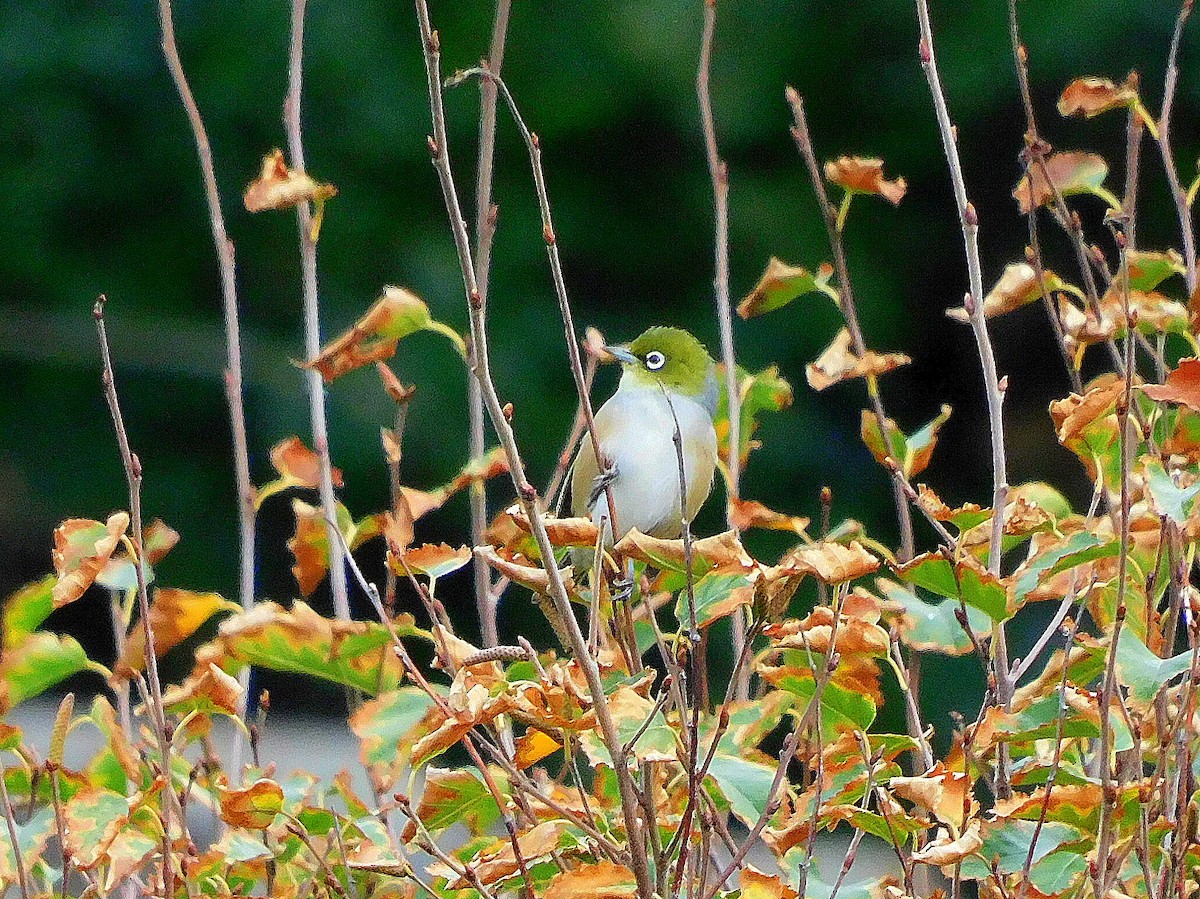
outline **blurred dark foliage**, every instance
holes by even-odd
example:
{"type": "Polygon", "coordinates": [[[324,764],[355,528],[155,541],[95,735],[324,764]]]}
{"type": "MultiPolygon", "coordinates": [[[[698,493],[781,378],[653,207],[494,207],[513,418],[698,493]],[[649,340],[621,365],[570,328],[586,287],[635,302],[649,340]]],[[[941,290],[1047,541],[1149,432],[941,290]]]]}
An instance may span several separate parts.
{"type": "MultiPolygon", "coordinates": [[[[224,350],[216,267],[192,137],[160,55],[154,4],[103,0],[78,3],[0,1],[0,284],[0,548],[0,595],[48,570],[51,529],[66,516],[102,517],[128,500],[100,388],[90,304],[106,292],[117,374],[133,445],[144,463],[146,515],[163,517],[184,535],[160,573],[165,583],[233,592],[236,582],[236,533],[229,433],[221,384],[224,350]]],[[[967,278],[949,183],[917,54],[914,8],[902,0],[850,3],[721,3],[712,84],[720,145],[731,169],[732,292],[737,299],[754,283],[770,254],[812,267],[830,257],[809,184],[790,138],[782,88],[791,82],[806,98],[819,155],[879,155],[910,187],[899,209],[868,199],[854,204],[847,241],[864,330],[872,348],[911,353],[916,363],[883,381],[888,410],[907,431],[930,419],[944,401],[955,407],[927,479],[950,501],[986,501],[990,488],[987,425],[972,335],[942,313],[961,302],[967,278]]],[[[575,318],[620,341],[657,322],[685,325],[717,348],[712,298],[712,210],[694,87],[703,2],[515,2],[503,72],[530,125],[540,134],[575,318]]],[[[429,116],[414,14],[406,3],[312,1],[308,13],[304,117],[309,171],[338,185],[319,243],[323,330],[330,337],[351,324],[387,282],[415,288],[444,322],[466,327],[461,282],[425,140],[429,116]]],[[[298,359],[302,352],[295,216],[244,213],[239,196],[266,152],[280,144],[289,4],[177,0],[179,49],[210,131],[230,234],[237,247],[253,477],[269,479],[268,447],[293,432],[311,441],[298,359]]],[[[802,373],[841,325],[831,304],[814,298],[767,318],[734,324],[739,358],[752,371],[776,362],[797,390],[793,408],[764,422],[743,491],[779,509],[815,516],[820,485],[833,487],[835,520],[854,516],[886,542],[896,536],[888,482],[858,440],[861,381],[813,394],[802,373]]],[[[493,265],[490,318],[495,375],[538,483],[549,475],[575,405],[524,149],[502,110],[495,192],[501,211],[493,265]]],[[[1006,3],[936,2],[933,12],[942,69],[980,222],[987,280],[1021,255],[1027,234],[1011,197],[1024,128],[1008,39],[1006,3]]],[[[1112,183],[1122,176],[1124,116],[1064,122],[1054,110],[1058,92],[1073,76],[1142,74],[1146,104],[1157,111],[1175,5],[1154,0],[1024,0],[1020,8],[1042,132],[1057,148],[1094,150],[1114,161],[1112,183]]],[[[997,321],[992,330],[1001,372],[1008,373],[1011,481],[1050,480],[1082,505],[1090,490],[1076,462],[1056,445],[1045,406],[1068,387],[1040,305],[997,321]]],[[[403,343],[394,368],[418,388],[404,441],[404,481],[420,488],[444,482],[466,459],[465,373],[442,338],[422,334],[403,343]]],[[[369,368],[329,389],[333,458],[346,471],[345,503],[358,515],[384,507],[388,491],[378,434],[392,407],[369,368]]],[[[487,2],[434,3],[446,71],[475,64],[486,50],[493,9],[487,2]]],[[[260,517],[260,595],[281,600],[296,595],[284,543],[292,524],[288,501],[271,500],[260,517]]],[[[465,205],[472,209],[479,88],[469,83],[447,92],[452,153],[465,205]]],[[[1146,142],[1139,242],[1149,248],[1179,243],[1156,151],[1146,142]]],[[[1185,183],[1193,172],[1200,91],[1194,28],[1185,41],[1174,135],[1185,183]]],[[[419,540],[465,542],[466,496],[420,523],[419,540]]],[[[511,590],[501,609],[501,634],[536,628],[526,598],[511,590]]],[[[469,581],[464,572],[440,587],[453,611],[470,616],[469,581]]],[[[100,603],[83,602],[62,627],[96,635],[100,603]]],[[[1062,235],[1047,230],[1048,264],[1074,271],[1062,235]]],[[[1083,200],[1092,240],[1104,241],[1099,203],[1083,200]]],[[[710,502],[698,529],[720,528],[720,499],[710,502]]],[[[379,577],[381,549],[365,551],[364,565],[379,577]]],[[[508,501],[507,483],[494,482],[492,507],[508,501]]],[[[613,372],[601,371],[596,395],[612,391],[613,372]]],[[[973,677],[970,658],[952,670],[973,677]]]]}

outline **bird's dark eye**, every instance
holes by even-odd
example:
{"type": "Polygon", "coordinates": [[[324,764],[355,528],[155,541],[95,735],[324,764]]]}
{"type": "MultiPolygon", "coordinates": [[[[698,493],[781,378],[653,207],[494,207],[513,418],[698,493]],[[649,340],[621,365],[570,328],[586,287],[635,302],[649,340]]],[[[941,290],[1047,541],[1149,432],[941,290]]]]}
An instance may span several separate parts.
{"type": "Polygon", "coordinates": [[[647,368],[652,371],[659,371],[665,364],[666,359],[663,353],[656,351],[650,351],[644,358],[644,363],[647,368]]]}

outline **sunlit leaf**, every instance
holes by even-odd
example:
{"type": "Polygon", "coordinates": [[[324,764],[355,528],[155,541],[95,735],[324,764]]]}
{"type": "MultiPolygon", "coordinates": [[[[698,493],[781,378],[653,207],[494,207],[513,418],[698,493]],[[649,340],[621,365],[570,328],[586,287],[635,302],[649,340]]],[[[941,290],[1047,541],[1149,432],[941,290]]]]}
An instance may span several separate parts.
{"type": "Polygon", "coordinates": [[[806,366],[806,377],[809,384],[815,391],[821,391],[839,382],[860,377],[876,377],[911,362],[911,358],[902,353],[878,353],[868,350],[863,356],[856,355],[851,346],[852,339],[848,329],[842,328],[816,361],[806,366]]]}
{"type": "Polygon", "coordinates": [[[785,883],[777,876],[762,873],[751,867],[742,867],[739,872],[740,899],[797,899],[798,893],[785,883]]]}
{"type": "MultiPolygon", "coordinates": [[[[160,657],[193,634],[218,611],[238,612],[242,608],[215,593],[199,593],[187,590],[170,588],[155,590],[150,609],[150,617],[155,643],[155,655],[160,657]]],[[[142,670],[145,663],[145,632],[139,623],[128,636],[123,656],[116,665],[117,673],[127,676],[142,670]]]]}
{"type": "MultiPolygon", "coordinates": [[[[473,837],[482,835],[501,818],[502,812],[488,788],[479,776],[467,769],[454,770],[431,767],[427,769],[424,788],[416,813],[430,834],[436,836],[458,823],[464,824],[473,837]]],[[[410,821],[403,835],[405,842],[411,841],[417,832],[416,825],[410,821]]]]}
{"type": "Polygon", "coordinates": [[[1059,113],[1066,117],[1078,115],[1090,118],[1111,110],[1130,107],[1138,101],[1137,85],[1134,80],[1128,79],[1119,86],[1107,78],[1091,77],[1082,77],[1074,80],[1064,89],[1058,102],[1059,113]]]}
{"type": "Polygon", "coordinates": [[[38,632],[27,636],[18,646],[6,648],[0,663],[0,712],[4,712],[29,699],[39,695],[67,678],[89,667],[89,660],[83,648],[74,638],[46,632],[38,632]]]}
{"type": "Polygon", "coordinates": [[[559,742],[540,730],[530,729],[526,733],[516,740],[513,762],[519,769],[523,770],[538,762],[564,747],[559,742]]]}
{"type": "Polygon", "coordinates": [[[544,899],[633,899],[637,894],[636,879],[631,869],[602,858],[597,864],[586,864],[555,874],[544,894],[544,899]]]}
{"type": "MultiPolygon", "coordinates": [[[[724,574],[718,570],[705,575],[694,584],[695,615],[697,627],[703,628],[753,602],[753,589],[746,575],[740,573],[724,574]]],[[[691,622],[687,589],[680,591],[676,605],[676,619],[686,628],[691,622]]]]}
{"type": "Polygon", "coordinates": [[[63,522],[54,532],[53,563],[58,579],[53,589],[53,606],[57,609],[80,598],[104,567],[129,526],[129,515],[123,511],[112,514],[105,523],[84,519],[71,519],[63,522]]]}
{"type": "MultiPolygon", "coordinates": [[[[479,880],[486,885],[495,884],[517,873],[520,868],[512,844],[508,838],[493,841],[490,848],[481,851],[468,861],[479,880]]],[[[559,848],[561,840],[568,831],[568,823],[562,820],[553,820],[543,822],[518,835],[517,841],[525,864],[530,867],[559,848]]],[[[449,875],[452,879],[448,885],[449,889],[458,890],[468,886],[468,881],[456,875],[440,863],[429,867],[430,873],[439,876],[449,875]]]]}
{"type": "Polygon", "coordinates": [[[1084,193],[1095,193],[1103,190],[1103,183],[1108,173],[1107,163],[1099,155],[1080,152],[1064,152],[1054,154],[1045,160],[1043,173],[1042,166],[1032,166],[1030,172],[1023,176],[1013,192],[1022,213],[1027,214],[1031,208],[1054,203],[1054,187],[1064,197],[1084,193]],[[1033,203],[1030,203],[1030,186],[1031,178],[1033,203]]]}
{"type": "MultiPolygon", "coordinates": [[[[621,686],[609,696],[609,706],[621,744],[627,746],[632,742],[629,761],[632,765],[638,762],[673,762],[677,759],[676,734],[661,711],[655,709],[655,704],[626,686],[621,686]],[[642,727],[649,720],[649,726],[642,727]]],[[[608,748],[594,729],[581,733],[581,743],[593,765],[614,766],[608,748]]]]}
{"type": "Polygon", "coordinates": [[[399,341],[415,333],[425,330],[435,331],[451,339],[460,354],[465,356],[465,345],[461,337],[447,326],[433,320],[425,302],[412,291],[402,287],[386,286],[382,294],[353,327],[325,346],[317,357],[305,363],[305,367],[319,371],[326,382],[331,382],[337,378],[364,365],[390,358],[395,354],[399,341]]]}
{"type": "Polygon", "coordinates": [[[6,651],[18,645],[29,635],[35,632],[53,610],[53,589],[59,580],[55,575],[49,575],[38,581],[33,582],[21,588],[6,599],[3,605],[2,620],[3,649],[6,651]]]}
{"type": "Polygon", "coordinates": [[[911,853],[912,862],[932,865],[941,867],[956,864],[973,855],[981,849],[983,842],[980,832],[980,822],[974,819],[958,838],[952,838],[945,829],[939,829],[936,837],[922,848],[911,853]]]}
{"type": "Polygon", "coordinates": [[[775,257],[771,257],[764,272],[750,293],[738,304],[737,312],[745,320],[782,308],[801,296],[818,292],[838,301],[837,290],[829,285],[833,272],[832,267],[824,263],[814,274],[802,267],[789,265],[775,257]]]}
{"type": "Polygon", "coordinates": [[[782,558],[776,569],[791,575],[811,576],[827,584],[835,584],[857,579],[878,569],[881,561],[869,552],[856,540],[844,545],[827,541],[821,541],[808,546],[800,546],[782,558]]]}
{"type": "Polygon", "coordinates": [[[889,181],[883,175],[883,161],[879,159],[843,156],[834,161],[827,161],[824,165],[824,173],[827,180],[842,187],[849,193],[860,193],[880,196],[897,206],[907,191],[906,181],[902,177],[889,181]]]}
{"type": "Polygon", "coordinates": [[[91,869],[106,859],[108,846],[120,831],[128,825],[129,805],[124,795],[109,790],[92,788],[79,791],[66,802],[63,807],[67,850],[75,864],[85,870],[91,869]]]}
{"type": "MultiPolygon", "coordinates": [[[[255,492],[255,507],[259,509],[268,497],[291,488],[318,489],[320,482],[320,457],[295,436],[289,436],[272,447],[270,454],[272,464],[278,474],[276,479],[258,488],[255,492]]],[[[332,467],[332,481],[335,487],[343,487],[343,476],[340,469],[332,467]]]]}
{"type": "MultiPolygon", "coordinates": [[[[1068,290],[1077,294],[1078,289],[1065,284],[1055,273],[1044,269],[1040,280],[1035,269],[1026,262],[1009,264],[1001,277],[984,298],[983,309],[985,317],[989,318],[1008,313],[1038,300],[1054,291],[1068,290]]],[[[970,317],[965,308],[958,307],[947,310],[947,316],[961,322],[969,322],[970,317]]]]}
{"type": "MultiPolygon", "coordinates": [[[[1052,536],[1043,541],[1035,541],[1030,556],[1008,579],[1014,602],[1018,605],[1031,600],[1056,598],[1061,592],[1055,588],[1039,595],[1038,589],[1052,577],[1098,559],[1114,557],[1119,551],[1119,542],[1111,539],[1105,540],[1087,531],[1077,531],[1062,539],[1052,536]]],[[[1085,579],[1079,576],[1077,586],[1080,590],[1086,586],[1085,579]]]]}
{"type": "Polygon", "coordinates": [[[180,683],[169,686],[163,693],[163,705],[171,714],[185,715],[194,711],[207,715],[220,714],[235,717],[241,713],[244,692],[238,680],[226,673],[215,663],[209,663],[205,668],[194,671],[180,683]]]}
{"type": "Polygon", "coordinates": [[[282,150],[276,149],[264,157],[261,175],[245,189],[243,199],[245,208],[252,213],[268,210],[286,209],[305,202],[326,200],[336,195],[338,190],[332,185],[318,183],[304,172],[288,169],[282,150]]]}
{"type": "MultiPolygon", "coordinates": [[[[458,570],[470,562],[472,556],[471,549],[465,546],[454,548],[442,542],[442,544],[427,544],[406,551],[402,557],[405,565],[414,571],[419,572],[434,580],[458,570]]],[[[403,567],[397,564],[396,567],[403,571],[403,567]]]]}
{"type": "Polygon", "coordinates": [[[279,784],[273,780],[262,778],[243,788],[217,788],[220,801],[220,814],[223,821],[233,826],[259,830],[269,828],[276,815],[283,809],[284,793],[279,784]]]}
{"type": "Polygon", "coordinates": [[[789,515],[772,510],[760,502],[734,497],[730,501],[731,524],[739,530],[760,529],[789,531],[805,537],[811,520],[805,517],[789,515]]]}

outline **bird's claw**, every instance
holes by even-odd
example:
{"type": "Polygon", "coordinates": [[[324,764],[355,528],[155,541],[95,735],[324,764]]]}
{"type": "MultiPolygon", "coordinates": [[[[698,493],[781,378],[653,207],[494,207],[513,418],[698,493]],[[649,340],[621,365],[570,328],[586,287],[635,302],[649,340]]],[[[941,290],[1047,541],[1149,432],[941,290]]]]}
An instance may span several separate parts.
{"type": "Polygon", "coordinates": [[[624,602],[632,597],[633,589],[633,581],[622,578],[615,578],[611,583],[612,592],[611,596],[612,602],[624,602]]]}
{"type": "Polygon", "coordinates": [[[596,504],[600,497],[615,480],[618,475],[618,470],[615,463],[611,463],[608,469],[594,478],[591,485],[588,500],[588,509],[593,508],[596,504]]]}

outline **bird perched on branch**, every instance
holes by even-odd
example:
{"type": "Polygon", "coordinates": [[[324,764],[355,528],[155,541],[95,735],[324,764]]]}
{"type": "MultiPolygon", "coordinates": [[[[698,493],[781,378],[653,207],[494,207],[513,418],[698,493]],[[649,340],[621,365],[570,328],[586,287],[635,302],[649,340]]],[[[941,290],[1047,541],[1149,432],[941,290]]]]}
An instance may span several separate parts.
{"type": "MultiPolygon", "coordinates": [[[[622,363],[623,371],[616,393],[597,411],[594,421],[601,452],[610,465],[603,474],[590,440],[586,435],[573,464],[571,484],[573,515],[590,518],[604,530],[605,545],[613,545],[613,531],[606,491],[611,490],[618,537],[633,529],[662,539],[682,536],[682,512],[690,522],[710,493],[717,460],[717,445],[714,422],[718,401],[718,384],[711,356],[700,341],[682,329],[652,326],[628,345],[605,348],[622,363]],[[677,421],[682,441],[685,499],[681,510],[679,464],[674,439],[677,421]]],[[[576,565],[591,563],[591,553],[577,553],[576,565]]]]}

